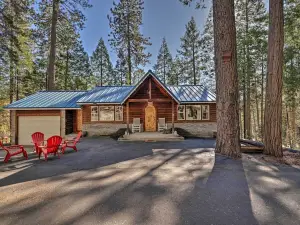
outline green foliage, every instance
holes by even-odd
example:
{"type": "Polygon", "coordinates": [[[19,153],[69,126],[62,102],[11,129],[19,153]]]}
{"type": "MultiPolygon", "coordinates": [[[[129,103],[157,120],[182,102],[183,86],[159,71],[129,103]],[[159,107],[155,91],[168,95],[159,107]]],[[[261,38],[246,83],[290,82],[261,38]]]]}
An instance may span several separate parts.
{"type": "Polygon", "coordinates": [[[300,0],[286,0],[285,3],[285,25],[284,29],[285,33],[285,39],[284,56],[285,60],[284,69],[284,84],[285,102],[287,106],[294,108],[297,106],[300,101],[297,97],[300,89],[300,73],[299,75],[300,67],[300,29],[299,31],[300,23],[300,0]]]}
{"type": "Polygon", "coordinates": [[[140,0],[121,0],[117,3],[113,1],[113,7],[109,16],[108,14],[109,23],[111,30],[109,42],[117,54],[122,54],[122,64],[126,63],[123,69],[127,68],[126,69],[126,83],[130,86],[132,82],[132,78],[134,70],[139,68],[139,66],[145,66],[149,61],[151,54],[146,51],[146,46],[151,45],[150,38],[145,38],[140,31],[140,27],[142,24],[142,14],[144,1],[140,0]]]}
{"type": "Polygon", "coordinates": [[[162,82],[166,84],[166,83],[170,84],[175,82],[173,81],[172,80],[171,74],[172,70],[172,57],[170,52],[165,38],[163,38],[162,44],[159,50],[159,53],[157,57],[157,61],[155,65],[154,66],[154,70],[156,74],[160,79],[162,82]]]}
{"type": "Polygon", "coordinates": [[[101,38],[96,48],[91,57],[91,65],[92,71],[96,84],[101,85],[99,86],[107,85],[111,85],[115,83],[113,76],[112,77],[113,71],[113,67],[106,47],[104,42],[102,38],[101,38]]]}
{"type": "Polygon", "coordinates": [[[183,63],[179,56],[177,55],[176,55],[172,63],[171,73],[171,77],[169,83],[171,85],[178,85],[183,83],[182,75],[183,73],[183,63]]]}
{"type": "Polygon", "coordinates": [[[202,32],[201,45],[201,60],[202,64],[201,71],[201,84],[205,85],[208,89],[214,92],[216,91],[215,76],[215,72],[214,51],[214,43],[213,22],[213,16],[212,7],[209,12],[209,14],[205,24],[203,34],[202,32]]]}
{"type": "Polygon", "coordinates": [[[184,75],[184,83],[187,84],[193,84],[195,85],[200,83],[200,73],[201,67],[198,65],[201,65],[201,40],[200,33],[198,29],[194,18],[192,17],[191,19],[186,26],[186,30],[185,34],[181,39],[181,43],[180,50],[178,50],[178,52],[182,58],[184,67],[183,69],[184,75]]]}

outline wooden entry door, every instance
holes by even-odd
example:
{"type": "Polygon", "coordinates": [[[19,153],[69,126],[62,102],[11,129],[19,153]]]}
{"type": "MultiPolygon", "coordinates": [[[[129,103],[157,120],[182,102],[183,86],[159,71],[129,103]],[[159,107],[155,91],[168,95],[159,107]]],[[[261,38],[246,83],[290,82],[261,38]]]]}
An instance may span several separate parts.
{"type": "Polygon", "coordinates": [[[145,109],[145,131],[152,132],[156,131],[156,110],[153,104],[154,103],[149,102],[146,108],[145,109]]]}

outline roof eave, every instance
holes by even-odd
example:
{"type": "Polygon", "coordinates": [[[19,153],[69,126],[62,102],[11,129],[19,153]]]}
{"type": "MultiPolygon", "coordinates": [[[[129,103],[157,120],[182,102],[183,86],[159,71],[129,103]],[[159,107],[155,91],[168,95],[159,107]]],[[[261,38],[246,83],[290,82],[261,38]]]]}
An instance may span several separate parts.
{"type": "Polygon", "coordinates": [[[216,103],[216,101],[186,101],[188,102],[184,101],[181,101],[180,105],[181,104],[190,104],[194,103],[192,104],[199,103],[203,104],[206,103],[216,103]]]}
{"type": "Polygon", "coordinates": [[[9,110],[7,111],[14,110],[79,110],[82,108],[78,107],[74,108],[70,107],[66,108],[56,107],[51,107],[53,108],[49,107],[50,108],[46,107],[33,107],[27,108],[21,107],[23,108],[15,107],[8,107],[10,108],[4,107],[4,110],[9,110]]]}
{"type": "Polygon", "coordinates": [[[99,105],[105,105],[103,104],[107,105],[112,104],[110,105],[115,105],[117,104],[122,105],[122,102],[77,102],[78,105],[96,105],[94,104],[99,105]]]}

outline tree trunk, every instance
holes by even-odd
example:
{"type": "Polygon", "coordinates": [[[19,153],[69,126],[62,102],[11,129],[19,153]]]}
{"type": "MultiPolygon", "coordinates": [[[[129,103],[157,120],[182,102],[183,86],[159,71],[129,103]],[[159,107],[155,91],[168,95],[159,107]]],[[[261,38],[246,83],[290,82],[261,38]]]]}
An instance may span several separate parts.
{"type": "MultiPolygon", "coordinates": [[[[257,139],[257,134],[256,129],[258,121],[256,121],[255,116],[255,110],[250,111],[252,112],[251,119],[252,117],[252,119],[251,123],[253,120],[253,126],[250,127],[253,129],[251,132],[253,134],[255,134],[255,136],[253,135],[253,138],[254,136],[256,141],[257,139]]],[[[250,139],[252,139],[251,137],[250,139]]]]}
{"type": "Polygon", "coordinates": [[[48,67],[47,72],[48,79],[46,80],[48,81],[47,86],[47,90],[54,90],[55,88],[55,69],[56,49],[56,45],[57,37],[56,33],[57,27],[58,14],[59,6],[59,0],[53,0],[52,7],[53,12],[52,13],[51,35],[50,40],[50,50],[48,67]]]}
{"type": "Polygon", "coordinates": [[[67,59],[66,57],[66,62],[65,77],[65,83],[64,87],[65,85],[65,90],[69,89],[68,88],[68,80],[69,76],[68,78],[69,68],[69,50],[67,47],[66,55],[67,59]]]}
{"type": "Polygon", "coordinates": [[[130,31],[130,16],[129,11],[130,13],[129,4],[128,2],[127,7],[128,7],[127,10],[127,58],[128,68],[127,81],[127,85],[131,85],[132,79],[132,70],[131,53],[131,48],[130,31]]]}
{"type": "Polygon", "coordinates": [[[192,58],[193,66],[193,82],[194,80],[193,84],[196,85],[197,84],[196,79],[196,68],[195,55],[195,51],[194,42],[193,44],[193,48],[192,52],[193,56],[192,55],[193,59],[192,58]]]}
{"type": "Polygon", "coordinates": [[[102,54],[103,49],[102,48],[101,53],[100,58],[101,56],[100,63],[101,63],[100,66],[100,86],[103,86],[103,52],[102,54]]]}
{"type": "Polygon", "coordinates": [[[166,84],[166,64],[165,59],[166,61],[165,57],[165,53],[164,52],[163,66],[163,76],[164,82],[163,80],[164,84],[166,84]]]}
{"type": "MultiPolygon", "coordinates": [[[[256,115],[257,125],[255,127],[255,131],[257,139],[260,135],[259,129],[260,127],[260,120],[259,103],[258,90],[257,92],[258,86],[257,77],[255,77],[255,97],[256,111],[256,115]]],[[[254,121],[256,120],[253,117],[254,121]]]]}
{"type": "Polygon", "coordinates": [[[250,67],[250,61],[249,41],[249,21],[248,10],[249,12],[248,5],[248,0],[246,0],[245,8],[246,6],[245,13],[246,21],[245,25],[246,47],[245,46],[246,50],[246,119],[245,123],[246,133],[246,137],[247,139],[251,139],[252,134],[251,129],[251,98],[250,83],[250,79],[251,77],[250,72],[251,68],[250,67]]]}
{"type": "Polygon", "coordinates": [[[240,149],[239,122],[239,95],[238,84],[237,63],[236,40],[235,18],[234,11],[234,0],[213,0],[213,11],[214,33],[215,57],[217,96],[217,129],[216,152],[232,157],[241,157],[240,149]]]}
{"type": "Polygon", "coordinates": [[[261,139],[263,139],[264,129],[264,67],[263,52],[262,54],[262,63],[261,67],[262,65],[261,72],[261,122],[260,133],[261,139]]]}
{"type": "MultiPolygon", "coordinates": [[[[20,92],[19,88],[20,90],[19,81],[19,72],[18,68],[17,68],[16,69],[15,80],[16,84],[15,82],[16,86],[16,100],[17,102],[20,98],[20,92]]],[[[16,67],[19,67],[17,65],[16,65],[16,67]]]]}
{"type": "MultiPolygon", "coordinates": [[[[243,67],[243,136],[246,140],[247,136],[247,117],[246,102],[247,104],[246,97],[246,70],[244,65],[243,67]]],[[[246,56],[246,52],[245,47],[244,45],[243,48],[244,57],[246,56]]]]}
{"type": "Polygon", "coordinates": [[[9,74],[9,86],[10,84],[9,92],[10,102],[11,104],[14,100],[14,94],[15,84],[14,69],[13,64],[13,60],[14,59],[10,58],[9,74]]]}
{"type": "Polygon", "coordinates": [[[266,94],[265,107],[265,115],[264,138],[264,145],[265,143],[264,153],[278,157],[283,157],[282,146],[282,88],[283,66],[283,45],[284,41],[283,18],[283,0],[270,0],[269,5],[269,16],[270,20],[269,25],[268,50],[268,58],[266,94]]]}

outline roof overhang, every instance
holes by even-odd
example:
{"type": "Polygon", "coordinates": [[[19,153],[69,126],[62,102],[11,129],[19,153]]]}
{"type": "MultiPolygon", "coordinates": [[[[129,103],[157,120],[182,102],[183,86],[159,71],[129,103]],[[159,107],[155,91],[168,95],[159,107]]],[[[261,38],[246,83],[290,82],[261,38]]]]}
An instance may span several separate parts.
{"type": "Polygon", "coordinates": [[[122,105],[122,103],[120,102],[77,102],[78,105],[122,105]]]}
{"type": "Polygon", "coordinates": [[[180,103],[180,102],[166,86],[161,82],[151,70],[150,69],[138,83],[128,94],[124,99],[121,104],[123,105],[128,99],[140,86],[147,78],[151,76],[156,82],[160,84],[160,86],[175,100],[179,105],[180,103]]]}
{"type": "Polygon", "coordinates": [[[207,102],[203,101],[201,102],[182,102],[180,103],[181,105],[186,104],[208,104],[217,103],[214,101],[209,102],[205,101],[207,102]]]}
{"type": "Polygon", "coordinates": [[[18,110],[79,110],[82,108],[4,108],[4,109],[9,111],[18,110]]]}

